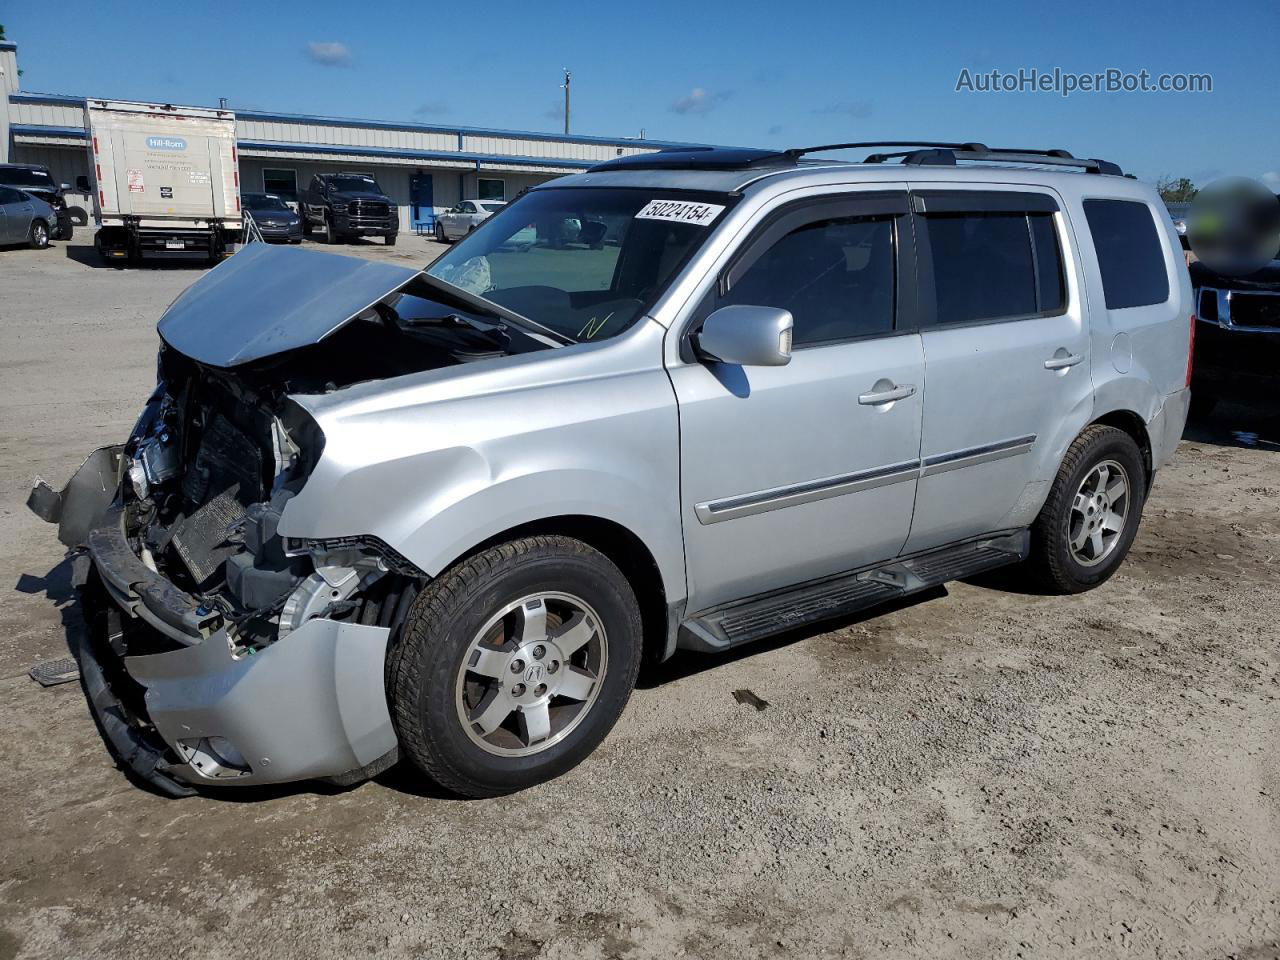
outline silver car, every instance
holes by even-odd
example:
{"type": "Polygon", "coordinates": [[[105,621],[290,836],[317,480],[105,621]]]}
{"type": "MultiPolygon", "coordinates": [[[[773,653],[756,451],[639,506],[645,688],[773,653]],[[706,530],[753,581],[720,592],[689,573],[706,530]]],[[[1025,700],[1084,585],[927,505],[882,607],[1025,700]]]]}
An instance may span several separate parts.
{"type": "Polygon", "coordinates": [[[503,209],[506,205],[504,201],[486,200],[463,200],[448,210],[436,216],[434,236],[437,241],[443,243],[458,239],[467,235],[487,219],[503,209]]]}
{"type": "Polygon", "coordinates": [[[1127,555],[1155,475],[1179,441],[1188,405],[1191,290],[1176,234],[1156,193],[1106,161],[944,143],[838,163],[795,152],[692,150],[620,159],[527,192],[424,270],[255,244],[194,283],[160,319],[159,382],[127,441],[95,452],[61,492],[39,481],[29,502],[72,550],[92,635],[80,658],[91,705],[122,763],[164,792],[318,778],[352,784],[403,760],[445,788],[467,797],[503,794],[566,772],[597,747],[623,711],[641,664],[686,651],[714,653],[1016,563],[1045,590],[1067,595],[1103,584],[1127,555]],[[538,241],[511,243],[534,223],[538,241]]]}
{"type": "Polygon", "coordinates": [[[0,185],[0,245],[26,244],[39,250],[49,246],[51,236],[57,227],[57,213],[51,205],[17,188],[0,185]]]}

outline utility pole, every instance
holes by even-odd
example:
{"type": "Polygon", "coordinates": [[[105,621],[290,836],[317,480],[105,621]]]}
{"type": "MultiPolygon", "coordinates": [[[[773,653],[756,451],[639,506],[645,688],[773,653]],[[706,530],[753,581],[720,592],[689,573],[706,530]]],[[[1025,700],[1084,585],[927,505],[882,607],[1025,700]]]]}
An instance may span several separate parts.
{"type": "Polygon", "coordinates": [[[570,95],[571,73],[567,68],[564,73],[564,81],[563,85],[564,93],[564,134],[568,136],[570,128],[570,95]]]}

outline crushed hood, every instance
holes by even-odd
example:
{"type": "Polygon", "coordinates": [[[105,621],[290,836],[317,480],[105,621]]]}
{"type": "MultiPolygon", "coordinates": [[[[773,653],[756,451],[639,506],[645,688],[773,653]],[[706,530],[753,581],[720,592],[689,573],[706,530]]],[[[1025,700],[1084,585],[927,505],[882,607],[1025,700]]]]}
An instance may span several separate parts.
{"type": "Polygon", "coordinates": [[[206,365],[227,368],[317,343],[347,324],[367,308],[407,284],[419,271],[396,265],[350,257],[254,243],[245,247],[184,291],[162,316],[157,329],[164,342],[179,352],[206,365]]]}

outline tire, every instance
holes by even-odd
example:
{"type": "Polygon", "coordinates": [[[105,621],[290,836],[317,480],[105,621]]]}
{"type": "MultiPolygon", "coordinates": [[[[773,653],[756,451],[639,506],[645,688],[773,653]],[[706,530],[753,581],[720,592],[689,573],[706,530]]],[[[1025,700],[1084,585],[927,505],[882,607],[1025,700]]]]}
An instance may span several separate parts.
{"type": "Polygon", "coordinates": [[[434,232],[435,241],[442,244],[446,244],[448,241],[441,223],[437,222],[435,225],[434,232]]]}
{"type": "Polygon", "coordinates": [[[48,247],[50,243],[50,229],[48,224],[42,219],[33,219],[29,229],[28,242],[31,248],[36,249],[44,249],[48,247]]]}
{"type": "Polygon", "coordinates": [[[403,755],[437,784],[460,796],[478,798],[512,793],[566,773],[591,753],[614,726],[634,687],[642,652],[641,618],[634,594],[623,574],[605,556],[580,541],[558,536],[536,536],[501,544],[465,560],[427,585],[414,601],[388,655],[387,678],[389,703],[403,755]],[[542,712],[546,740],[534,736],[538,706],[511,708],[512,697],[540,695],[550,708],[542,712]],[[486,736],[481,725],[465,723],[464,716],[491,714],[498,725],[486,736]],[[482,643],[495,632],[508,639],[505,650],[482,643]],[[554,691],[571,685],[580,696],[559,697],[554,691]],[[525,606],[543,614],[526,620],[525,606]],[[468,665],[488,667],[485,677],[468,665]]]}
{"type": "Polygon", "coordinates": [[[326,214],[325,218],[326,234],[326,243],[332,245],[340,242],[335,229],[332,217],[326,214]]]}
{"type": "Polygon", "coordinates": [[[74,225],[69,216],[60,223],[57,230],[57,234],[54,239],[65,242],[71,241],[74,237],[74,225]]]}
{"type": "Polygon", "coordinates": [[[393,234],[385,237],[384,240],[386,246],[395,246],[397,239],[397,235],[393,234]]]}
{"type": "Polygon", "coordinates": [[[1054,593],[1071,594],[1093,589],[1111,577],[1126,557],[1138,529],[1147,487],[1147,474],[1142,454],[1132,437],[1118,428],[1096,424],[1085,429],[1068,448],[1047,500],[1031,530],[1031,552],[1026,566],[1040,586],[1054,593]],[[1115,488],[1118,479],[1125,482],[1124,500],[1117,497],[1113,505],[1097,499],[1115,488]],[[1106,523],[1106,517],[1121,515],[1119,522],[1106,523]]]}
{"type": "Polygon", "coordinates": [[[310,237],[313,233],[313,226],[309,218],[304,215],[302,218],[302,229],[305,237],[310,237]]]}

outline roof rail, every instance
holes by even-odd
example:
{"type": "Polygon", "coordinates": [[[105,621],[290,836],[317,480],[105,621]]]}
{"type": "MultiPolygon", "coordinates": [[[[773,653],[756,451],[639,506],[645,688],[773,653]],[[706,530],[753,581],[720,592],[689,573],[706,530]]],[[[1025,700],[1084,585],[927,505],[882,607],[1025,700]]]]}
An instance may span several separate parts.
{"type": "Polygon", "coordinates": [[[1096,158],[1077,158],[1068,151],[1060,149],[991,148],[979,142],[954,143],[950,142],[904,141],[900,142],[855,142],[788,149],[785,155],[797,159],[811,153],[842,149],[864,149],[884,146],[913,148],[909,150],[868,154],[863,163],[881,163],[900,158],[905,165],[943,165],[954,166],[958,160],[1024,164],[1044,164],[1077,168],[1088,173],[1122,176],[1123,172],[1116,163],[1096,158]]]}

